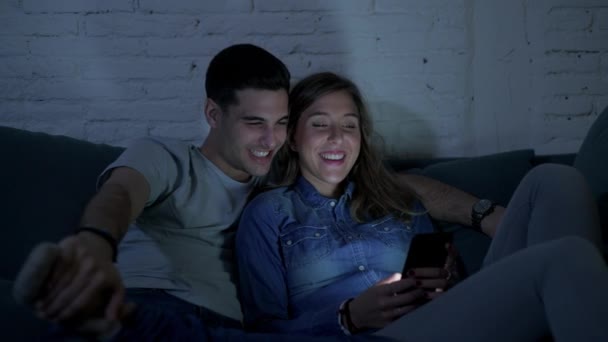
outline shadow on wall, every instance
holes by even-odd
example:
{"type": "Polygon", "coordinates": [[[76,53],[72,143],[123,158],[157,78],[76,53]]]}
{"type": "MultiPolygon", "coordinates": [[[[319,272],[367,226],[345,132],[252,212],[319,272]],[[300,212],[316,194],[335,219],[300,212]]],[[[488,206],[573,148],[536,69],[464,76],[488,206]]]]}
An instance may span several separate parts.
{"type": "Polygon", "coordinates": [[[374,122],[374,129],[376,133],[382,132],[388,136],[393,137],[400,137],[398,142],[393,141],[389,146],[385,144],[386,139],[380,136],[380,145],[386,155],[392,158],[406,159],[411,158],[430,158],[435,154],[437,147],[435,135],[427,120],[420,115],[415,113],[407,108],[393,102],[381,101],[372,101],[367,103],[374,122]],[[399,121],[399,125],[394,123],[399,121]]]}

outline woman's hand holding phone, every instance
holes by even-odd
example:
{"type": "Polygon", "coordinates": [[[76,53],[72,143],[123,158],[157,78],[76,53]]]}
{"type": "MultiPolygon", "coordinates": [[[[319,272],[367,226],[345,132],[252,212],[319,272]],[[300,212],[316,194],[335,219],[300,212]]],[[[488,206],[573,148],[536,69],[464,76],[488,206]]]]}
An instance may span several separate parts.
{"type": "Polygon", "coordinates": [[[364,329],[383,328],[391,322],[412,311],[423,303],[427,297],[426,293],[421,287],[421,283],[415,279],[410,277],[404,278],[398,272],[382,280],[362,293],[351,302],[349,306],[351,318],[357,329],[364,330],[364,329]]]}
{"type": "Polygon", "coordinates": [[[428,233],[415,235],[410,244],[408,254],[403,271],[404,273],[420,282],[421,286],[427,293],[429,299],[433,299],[440,295],[453,283],[455,274],[457,269],[457,263],[458,254],[452,242],[453,238],[451,233],[428,233]]]}

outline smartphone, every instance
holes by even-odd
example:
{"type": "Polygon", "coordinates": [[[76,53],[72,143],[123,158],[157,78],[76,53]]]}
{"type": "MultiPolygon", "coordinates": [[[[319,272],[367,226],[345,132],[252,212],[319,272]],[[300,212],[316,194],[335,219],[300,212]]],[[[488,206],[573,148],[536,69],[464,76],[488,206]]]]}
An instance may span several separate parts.
{"type": "Polygon", "coordinates": [[[440,268],[444,268],[448,254],[448,251],[446,245],[452,243],[452,233],[440,232],[438,233],[430,233],[418,234],[414,236],[411,242],[406,261],[403,270],[403,274],[406,274],[409,269],[416,268],[427,267],[440,268]]]}

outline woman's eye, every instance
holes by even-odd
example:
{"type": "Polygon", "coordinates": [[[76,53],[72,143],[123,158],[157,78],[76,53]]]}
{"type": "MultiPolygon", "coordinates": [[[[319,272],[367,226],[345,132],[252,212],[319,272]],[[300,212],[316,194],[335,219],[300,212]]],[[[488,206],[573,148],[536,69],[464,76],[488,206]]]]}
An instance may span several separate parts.
{"type": "Polygon", "coordinates": [[[328,126],[324,123],[317,123],[313,122],[312,125],[314,127],[325,127],[328,126]]]}

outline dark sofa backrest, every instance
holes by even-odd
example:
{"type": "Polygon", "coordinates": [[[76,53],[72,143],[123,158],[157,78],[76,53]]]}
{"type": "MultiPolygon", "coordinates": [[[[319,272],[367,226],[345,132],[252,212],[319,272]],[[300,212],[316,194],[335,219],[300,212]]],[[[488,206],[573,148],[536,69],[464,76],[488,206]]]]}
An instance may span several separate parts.
{"type": "Polygon", "coordinates": [[[0,267],[0,278],[13,279],[25,258],[34,245],[41,241],[56,241],[72,231],[77,225],[83,207],[95,192],[96,176],[121,153],[122,148],[107,145],[95,144],[67,137],[32,132],[6,127],[0,127],[0,154],[2,161],[0,172],[0,212],[2,216],[2,243],[0,267]]]}

